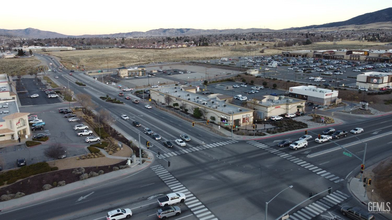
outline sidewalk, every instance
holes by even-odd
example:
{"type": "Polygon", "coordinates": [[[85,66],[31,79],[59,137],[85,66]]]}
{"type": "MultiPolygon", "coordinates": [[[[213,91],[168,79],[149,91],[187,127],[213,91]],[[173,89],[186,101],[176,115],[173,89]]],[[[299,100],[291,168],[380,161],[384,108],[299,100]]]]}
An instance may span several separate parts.
{"type": "Polygon", "coordinates": [[[348,188],[352,195],[360,202],[364,205],[367,206],[369,200],[365,192],[365,187],[363,186],[363,182],[358,178],[353,177],[348,183],[348,188]]]}
{"type": "MultiPolygon", "coordinates": [[[[112,171],[112,172],[95,177],[84,180],[71,183],[61,187],[57,187],[46,191],[43,191],[29,195],[20,198],[7,201],[0,202],[0,211],[5,211],[25,206],[31,204],[45,201],[49,201],[53,199],[57,198],[62,195],[68,194],[68,195],[78,190],[84,189],[90,187],[99,186],[98,184],[106,182],[111,181],[116,178],[122,177],[143,170],[147,168],[152,164],[154,160],[154,155],[150,151],[146,151],[148,155],[148,158],[142,158],[146,160],[143,164],[139,165],[139,161],[137,158],[136,162],[131,164],[131,167],[125,169],[121,169],[117,171],[112,171]]],[[[129,159],[124,157],[120,157],[120,159],[129,159]]],[[[114,158],[114,156],[107,155],[111,158],[114,158]]]]}

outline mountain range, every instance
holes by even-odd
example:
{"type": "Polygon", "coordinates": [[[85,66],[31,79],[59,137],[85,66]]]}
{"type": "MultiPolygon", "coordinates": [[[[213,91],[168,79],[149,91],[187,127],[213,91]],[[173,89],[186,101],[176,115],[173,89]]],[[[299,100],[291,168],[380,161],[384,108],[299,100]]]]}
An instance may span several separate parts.
{"type": "MultiPolygon", "coordinates": [[[[118,37],[116,38],[125,37],[166,37],[187,36],[204,35],[227,34],[239,34],[255,32],[270,32],[279,31],[278,30],[254,28],[246,29],[225,29],[221,30],[215,29],[199,29],[183,28],[155,29],[144,32],[134,32],[120,33],[96,35],[77,35],[79,36],[66,35],[49,31],[44,31],[32,28],[25,28],[27,29],[10,30],[4,29],[0,29],[0,35],[27,38],[60,38],[75,37],[79,38],[100,37],[118,37]]],[[[291,31],[311,29],[342,27],[352,25],[365,25],[383,22],[387,22],[392,24],[392,8],[387,8],[381,10],[361,15],[345,21],[329,23],[320,25],[314,25],[302,27],[297,27],[281,30],[280,31],[291,31]]]]}

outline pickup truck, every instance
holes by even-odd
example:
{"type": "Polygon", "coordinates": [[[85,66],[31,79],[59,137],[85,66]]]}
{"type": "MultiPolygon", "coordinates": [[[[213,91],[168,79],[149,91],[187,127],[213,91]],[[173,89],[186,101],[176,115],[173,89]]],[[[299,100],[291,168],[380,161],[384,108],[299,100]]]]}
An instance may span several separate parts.
{"type": "Polygon", "coordinates": [[[176,204],[182,202],[184,202],[186,198],[185,194],[181,193],[172,193],[168,194],[164,197],[158,198],[158,203],[160,207],[176,204]]]}
{"type": "Polygon", "coordinates": [[[80,136],[88,136],[93,134],[94,133],[90,130],[85,130],[78,132],[77,135],[80,136]]]}

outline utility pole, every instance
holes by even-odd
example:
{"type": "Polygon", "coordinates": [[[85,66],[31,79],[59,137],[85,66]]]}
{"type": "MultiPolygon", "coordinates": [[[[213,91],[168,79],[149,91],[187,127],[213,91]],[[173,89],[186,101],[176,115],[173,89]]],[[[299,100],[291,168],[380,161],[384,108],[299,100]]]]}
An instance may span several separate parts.
{"type": "MultiPolygon", "coordinates": [[[[71,96],[71,91],[69,85],[69,79],[68,82],[68,88],[69,94],[67,94],[71,96]]],[[[69,108],[67,109],[70,109],[70,96],[69,99],[69,108]]]]}
{"type": "Polygon", "coordinates": [[[138,145],[139,149],[139,165],[143,164],[142,163],[142,153],[141,148],[140,135],[140,131],[139,134],[139,141],[138,145]]]}

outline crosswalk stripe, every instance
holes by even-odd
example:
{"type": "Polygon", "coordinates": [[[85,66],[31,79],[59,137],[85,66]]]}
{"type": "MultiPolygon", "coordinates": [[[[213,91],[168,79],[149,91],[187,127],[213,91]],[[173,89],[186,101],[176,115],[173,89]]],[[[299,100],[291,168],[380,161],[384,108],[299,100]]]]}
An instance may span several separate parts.
{"type": "Polygon", "coordinates": [[[337,191],[335,191],[336,195],[337,195],[345,199],[348,199],[346,198],[350,197],[345,194],[343,195],[337,191]]]}
{"type": "Polygon", "coordinates": [[[200,205],[200,206],[192,208],[191,212],[192,211],[194,213],[197,211],[195,210],[203,209],[200,211],[204,211],[208,209],[206,208],[205,207],[204,205],[200,205]],[[205,208],[206,209],[204,209],[202,208],[205,208]]]}
{"type": "Polygon", "coordinates": [[[176,187],[182,185],[181,183],[175,183],[171,184],[166,184],[170,187],[176,187]]]}
{"type": "Polygon", "coordinates": [[[298,220],[302,220],[295,217],[292,215],[291,215],[289,219],[298,220]]]}
{"type": "Polygon", "coordinates": [[[180,188],[185,188],[182,184],[181,185],[173,187],[169,187],[173,190],[176,190],[180,188]]]}
{"type": "Polygon", "coordinates": [[[335,176],[336,175],[332,174],[324,177],[326,178],[327,179],[328,179],[335,176]]]}
{"type": "Polygon", "coordinates": [[[340,203],[342,200],[334,197],[330,195],[329,195],[326,197],[338,203],[340,203]]]}
{"type": "Polygon", "coordinates": [[[340,178],[339,177],[335,177],[328,180],[333,181],[335,180],[340,178]]]}
{"type": "Polygon", "coordinates": [[[334,205],[339,204],[335,201],[330,199],[331,198],[325,197],[324,196],[324,200],[329,202],[330,203],[334,205]]]}
{"type": "Polygon", "coordinates": [[[182,193],[189,192],[189,190],[188,189],[185,189],[181,190],[174,190],[174,192],[178,192],[182,193]]]}
{"type": "Polygon", "coordinates": [[[203,203],[199,202],[188,206],[190,208],[197,206],[203,203]]]}
{"type": "Polygon", "coordinates": [[[309,165],[311,163],[306,163],[304,164],[303,164],[300,166],[304,167],[309,165]]]}
{"type": "Polygon", "coordinates": [[[350,196],[338,190],[335,192],[338,193],[348,198],[350,196]]]}
{"type": "Polygon", "coordinates": [[[196,199],[192,201],[189,201],[188,203],[188,199],[187,197],[187,202],[184,203],[187,205],[187,206],[197,202],[200,202],[198,201],[200,200],[196,199]]]}
{"type": "Polygon", "coordinates": [[[316,208],[320,210],[322,210],[322,212],[326,211],[328,209],[326,209],[323,207],[322,207],[319,205],[315,203],[313,203],[308,206],[313,207],[316,209],[316,208]]]}
{"type": "Polygon", "coordinates": [[[312,217],[313,218],[317,215],[307,210],[306,211],[306,207],[304,208],[303,208],[299,211],[303,212],[308,215],[312,217]]]}
{"type": "Polygon", "coordinates": [[[332,193],[331,196],[338,199],[344,201],[342,200],[348,199],[336,193],[332,193]]]}
{"type": "Polygon", "coordinates": [[[322,203],[328,205],[326,206],[333,207],[334,205],[334,204],[324,198],[322,198],[321,201],[322,203]]]}
{"type": "Polygon", "coordinates": [[[313,170],[313,172],[317,172],[323,169],[319,168],[315,170],[313,170]]]}
{"type": "Polygon", "coordinates": [[[301,220],[305,219],[304,218],[304,217],[296,213],[292,214],[297,217],[301,220]]]}
{"type": "Polygon", "coordinates": [[[316,209],[316,210],[311,208],[308,206],[304,208],[306,209],[306,210],[316,215],[316,216],[320,214],[322,212],[318,212],[320,211],[316,209]]]}
{"type": "Polygon", "coordinates": [[[317,203],[318,205],[327,209],[328,209],[331,207],[327,205],[320,201],[316,201],[316,205],[317,203]]]}
{"type": "MultiPolygon", "coordinates": [[[[212,220],[214,219],[209,219],[215,217],[216,216],[212,215],[211,216],[203,217],[205,218],[200,218],[200,220],[209,220],[207,219],[212,220]]],[[[213,218],[216,219],[218,218],[213,218]]]]}
{"type": "Polygon", "coordinates": [[[301,162],[296,163],[299,165],[306,163],[305,161],[303,161],[301,162]]]}
{"type": "Polygon", "coordinates": [[[311,171],[318,168],[319,167],[315,166],[311,168],[308,169],[311,171]]]}
{"type": "Polygon", "coordinates": [[[323,170],[316,173],[318,174],[319,175],[326,172],[327,171],[323,170]]]}
{"type": "Polygon", "coordinates": [[[344,181],[344,179],[341,179],[334,181],[334,183],[338,183],[344,181]]]}
{"type": "Polygon", "coordinates": [[[195,215],[199,218],[203,217],[203,216],[211,214],[211,212],[209,211],[198,215],[195,215]]]}
{"type": "Polygon", "coordinates": [[[176,179],[172,179],[174,180],[164,181],[166,184],[178,183],[179,181],[176,179]]]}
{"type": "Polygon", "coordinates": [[[323,177],[330,174],[331,173],[327,172],[321,175],[323,177]]]}
{"type": "Polygon", "coordinates": [[[310,217],[304,213],[303,212],[302,213],[300,209],[299,211],[296,212],[301,216],[301,215],[305,218],[310,220],[312,218],[310,217]]]}
{"type": "Polygon", "coordinates": [[[189,197],[187,195],[186,200],[188,202],[195,201],[199,200],[197,198],[193,196],[189,197]]]}
{"type": "Polygon", "coordinates": [[[304,167],[304,168],[308,169],[313,167],[315,166],[311,164],[304,167]]]}

